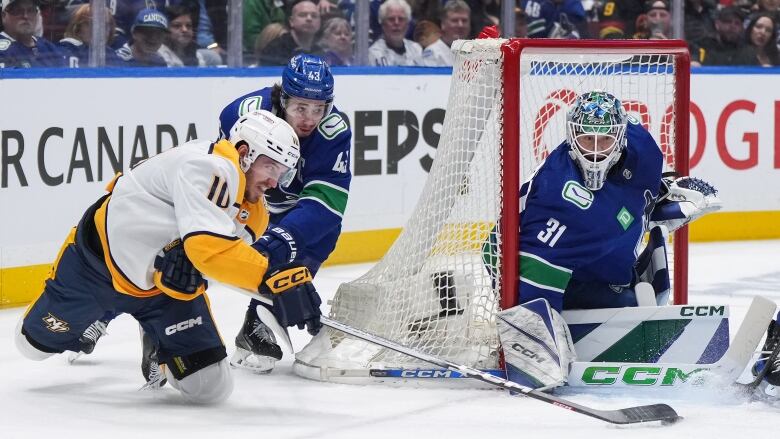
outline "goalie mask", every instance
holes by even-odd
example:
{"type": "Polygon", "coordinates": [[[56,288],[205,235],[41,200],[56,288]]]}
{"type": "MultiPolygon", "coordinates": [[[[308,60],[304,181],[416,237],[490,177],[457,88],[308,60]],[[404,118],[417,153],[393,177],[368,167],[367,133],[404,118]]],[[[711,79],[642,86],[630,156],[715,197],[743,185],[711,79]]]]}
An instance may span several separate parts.
{"type": "Polygon", "coordinates": [[[593,191],[601,188],[611,167],[619,160],[626,145],[626,133],[627,116],[619,99],[608,93],[601,91],[592,91],[579,96],[577,100],[567,115],[567,141],[570,146],[569,156],[576,162],[582,173],[585,186],[593,191]]]}
{"type": "Polygon", "coordinates": [[[243,144],[247,144],[248,150],[246,155],[240,159],[240,166],[243,172],[247,172],[257,158],[262,155],[267,157],[281,164],[287,169],[278,180],[279,185],[288,186],[294,178],[297,163],[300,156],[299,140],[292,127],[285,121],[264,110],[259,110],[244,114],[234,125],[230,133],[229,141],[238,148],[243,144]]]}
{"type": "Polygon", "coordinates": [[[321,58],[314,55],[300,54],[291,58],[283,70],[281,88],[282,92],[281,101],[282,108],[286,109],[289,99],[293,97],[318,101],[323,101],[326,105],[325,115],[329,114],[332,108],[334,99],[334,79],[327,63],[321,58]]]}

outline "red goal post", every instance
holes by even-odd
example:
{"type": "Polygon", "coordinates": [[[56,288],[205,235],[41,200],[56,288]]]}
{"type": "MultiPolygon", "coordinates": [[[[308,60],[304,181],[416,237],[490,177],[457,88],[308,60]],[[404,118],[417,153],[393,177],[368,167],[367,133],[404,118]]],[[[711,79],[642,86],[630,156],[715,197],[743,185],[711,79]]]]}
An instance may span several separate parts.
{"type": "MultiPolygon", "coordinates": [[[[635,55],[672,55],[675,83],[671,114],[684,116],[676,121],[672,142],[673,148],[673,169],[682,176],[689,174],[689,116],[690,88],[690,58],[686,42],[682,40],[568,40],[546,39],[511,39],[500,46],[504,58],[502,75],[504,91],[503,120],[503,137],[504,187],[520,188],[520,124],[505,123],[509,120],[521,120],[520,95],[520,60],[524,54],[538,49],[553,53],[564,53],[593,51],[605,54],[624,53],[635,55]],[[507,96],[517,96],[517,99],[507,99],[507,96]]],[[[673,242],[673,290],[675,304],[688,304],[688,231],[687,226],[675,232],[673,242]]],[[[517,283],[517,273],[512,270],[502,270],[501,308],[506,309],[518,304],[517,283]]],[[[501,251],[505,267],[518,267],[519,249],[517,234],[508,235],[501,251]]],[[[501,215],[502,230],[519,230],[519,217],[515,215],[501,215]]],[[[519,212],[519,202],[517,197],[504,197],[502,212],[519,212]]],[[[664,149],[671,146],[662,139],[656,139],[664,149]]],[[[670,156],[665,149],[665,159],[670,156]]],[[[624,96],[617,96],[625,103],[624,96]]]]}
{"type": "MultiPolygon", "coordinates": [[[[627,111],[648,128],[663,150],[666,170],[688,174],[688,141],[689,55],[684,42],[667,40],[641,41],[513,40],[489,39],[460,41],[452,45],[455,58],[445,119],[434,161],[417,205],[397,239],[380,261],[360,277],[340,285],[331,303],[330,318],[441,358],[484,370],[500,370],[500,348],[496,326],[496,313],[518,302],[518,254],[519,188],[546,156],[565,139],[566,112],[579,94],[598,88],[618,96],[627,111]]],[[[422,362],[325,328],[296,356],[295,373],[315,379],[354,382],[360,378],[383,379],[430,377],[449,372],[433,371],[422,362]]],[[[675,304],[687,302],[687,234],[684,227],[673,238],[672,272],[675,304]]]]}

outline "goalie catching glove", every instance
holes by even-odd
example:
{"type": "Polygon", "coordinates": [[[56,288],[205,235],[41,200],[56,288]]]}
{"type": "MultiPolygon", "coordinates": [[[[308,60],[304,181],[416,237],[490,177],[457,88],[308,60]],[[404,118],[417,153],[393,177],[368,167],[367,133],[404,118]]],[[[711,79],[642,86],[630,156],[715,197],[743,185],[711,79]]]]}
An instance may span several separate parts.
{"type": "Polygon", "coordinates": [[[650,217],[650,228],[659,225],[665,226],[671,232],[708,213],[714,212],[722,208],[722,202],[717,196],[717,191],[712,185],[701,179],[690,177],[682,177],[674,179],[666,177],[662,181],[662,185],[658,201],[650,217]]]}
{"type": "Polygon", "coordinates": [[[282,327],[296,326],[300,329],[306,328],[311,335],[316,335],[322,327],[320,320],[321,312],[319,308],[322,302],[312,283],[312,275],[306,267],[289,264],[268,272],[259,287],[259,293],[273,299],[271,310],[274,316],[282,327]]]}

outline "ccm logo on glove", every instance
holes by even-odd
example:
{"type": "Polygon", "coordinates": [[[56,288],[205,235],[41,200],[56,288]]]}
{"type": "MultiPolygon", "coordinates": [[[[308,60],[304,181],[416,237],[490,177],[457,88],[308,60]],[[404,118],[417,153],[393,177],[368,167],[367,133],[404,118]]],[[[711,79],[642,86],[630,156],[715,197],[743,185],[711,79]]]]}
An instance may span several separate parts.
{"type": "Polygon", "coordinates": [[[272,293],[279,294],[293,287],[307,282],[311,282],[313,278],[307,267],[298,267],[293,269],[283,270],[270,276],[265,280],[265,284],[272,293]]]}

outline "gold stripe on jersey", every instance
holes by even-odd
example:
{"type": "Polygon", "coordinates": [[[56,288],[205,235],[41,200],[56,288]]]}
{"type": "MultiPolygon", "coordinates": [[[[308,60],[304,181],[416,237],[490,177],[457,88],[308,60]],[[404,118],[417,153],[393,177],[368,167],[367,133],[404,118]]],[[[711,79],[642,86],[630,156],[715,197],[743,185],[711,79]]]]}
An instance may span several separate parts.
{"type": "Polygon", "coordinates": [[[95,225],[101,244],[103,250],[105,263],[111,275],[114,289],[122,293],[137,297],[149,297],[158,295],[162,292],[157,288],[153,288],[149,290],[143,290],[134,285],[131,281],[124,276],[119,268],[115,265],[111,254],[106,232],[107,208],[112,196],[109,196],[97,210],[94,217],[95,225]]]}
{"type": "Polygon", "coordinates": [[[206,276],[217,281],[254,291],[257,290],[268,266],[268,260],[261,254],[240,238],[223,236],[204,232],[191,233],[184,237],[184,246],[186,255],[196,268],[206,276]]]}
{"type": "Polygon", "coordinates": [[[106,185],[106,191],[110,193],[114,191],[113,190],[115,186],[118,179],[123,175],[122,172],[117,172],[110,182],[106,185]]]}
{"type": "Polygon", "coordinates": [[[244,195],[246,182],[244,173],[239,164],[239,155],[237,150],[232,143],[223,139],[213,145],[213,149],[212,153],[226,159],[232,163],[236,168],[239,180],[238,189],[235,202],[238,204],[242,204],[244,195]]]}
{"type": "Polygon", "coordinates": [[[243,225],[252,236],[253,240],[257,240],[258,237],[262,235],[268,226],[269,218],[263,199],[255,203],[244,201],[239,208],[239,212],[237,216],[238,222],[243,225]]]}

